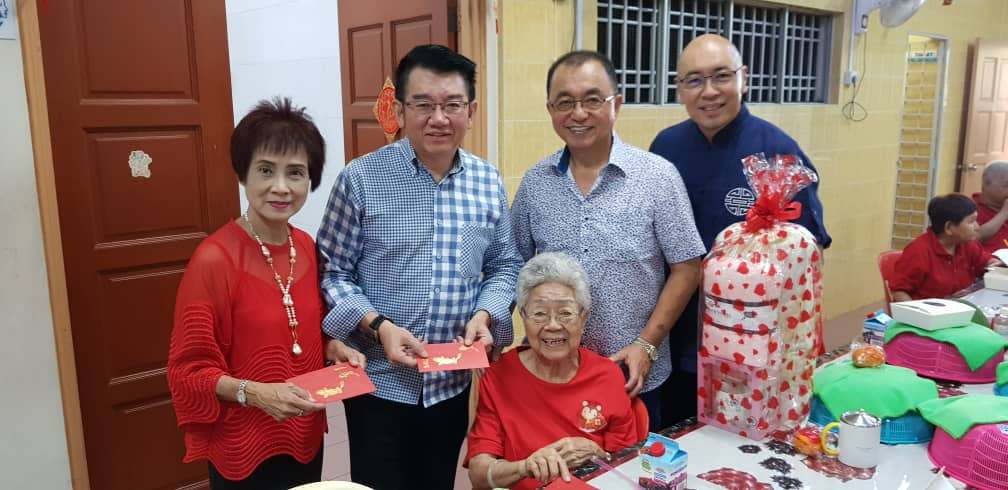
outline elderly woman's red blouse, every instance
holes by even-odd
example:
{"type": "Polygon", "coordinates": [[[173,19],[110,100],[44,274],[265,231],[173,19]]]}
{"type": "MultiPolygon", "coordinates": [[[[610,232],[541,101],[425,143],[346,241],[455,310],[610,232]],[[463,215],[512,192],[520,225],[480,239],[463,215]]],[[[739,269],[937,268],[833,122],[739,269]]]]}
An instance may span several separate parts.
{"type": "MultiPolygon", "coordinates": [[[[583,437],[593,441],[606,451],[613,452],[637,443],[637,427],[630,400],[624,389],[625,377],[614,362],[584,348],[579,348],[580,362],[577,373],[571,381],[563,384],[549,383],[533,375],[519,360],[519,348],[508,352],[480,378],[477,416],[468,438],[468,453],[465,459],[466,465],[476,455],[486,453],[512,461],[524,459],[544,446],[564,437],[583,437]]],[[[527,477],[513,485],[511,489],[535,489],[543,484],[527,477]]]]}
{"type": "MultiPolygon", "coordinates": [[[[214,391],[221,375],[265,383],[283,382],[291,377],[324,367],[320,324],[322,307],[317,277],[316,253],[312,238],[300,230],[292,229],[296,253],[295,281],[291,289],[299,324],[297,331],[303,353],[297,357],[292,354],[292,338],[280,291],[256,241],[233,220],[202,242],[189,262],[178,291],[168,363],[168,379],[178,423],[183,432],[186,449],[185,462],[208,458],[223,477],[234,480],[244,479],[265,459],[282,454],[290,455],[302,463],[310,462],[320,449],[325,428],[325,412],[321,411],[279,422],[260,409],[219,400],[214,391]]],[[[285,282],[289,269],[289,245],[269,246],[277,271],[285,282]]]]}

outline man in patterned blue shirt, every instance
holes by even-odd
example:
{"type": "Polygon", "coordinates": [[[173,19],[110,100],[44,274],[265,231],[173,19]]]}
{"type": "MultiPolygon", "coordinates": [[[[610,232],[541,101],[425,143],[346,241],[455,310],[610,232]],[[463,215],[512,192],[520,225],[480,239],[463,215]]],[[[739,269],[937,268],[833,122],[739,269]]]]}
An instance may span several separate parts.
{"type": "MultiPolygon", "coordinates": [[[[597,52],[575,51],[560,57],[547,72],[547,107],[556,133],[565,141],[566,147],[545,158],[526,173],[517,192],[512,208],[518,249],[526,260],[539,252],[562,251],[578,259],[590,277],[593,309],[585,327],[583,345],[624,365],[628,375],[626,390],[632,396],[640,395],[648,409],[652,429],[661,427],[660,387],[671,371],[667,335],[699,281],[699,258],[705,251],[693,220],[689,199],[678,172],[666,159],[623,143],[612,130],[623,99],[616,91],[616,77],[611,61],[597,52]]],[[[684,393],[685,402],[695,403],[693,393],[684,393]]]]}
{"type": "Polygon", "coordinates": [[[516,251],[504,187],[496,168],[459,147],[476,111],[474,62],[440,45],[414,47],[396,66],[397,117],[405,138],[352,161],[336,180],[318,238],[324,295],[331,309],[324,319],[323,330],[331,337],[346,340],[367,355],[367,372],[377,387],[376,393],[345,401],[353,481],[379,489],[453,487],[459,451],[468,426],[468,397],[471,375],[467,370],[420,374],[416,369],[416,357],[426,357],[423,342],[482,341],[488,346],[509,346],[513,337],[510,311],[521,258],[516,251]]]}

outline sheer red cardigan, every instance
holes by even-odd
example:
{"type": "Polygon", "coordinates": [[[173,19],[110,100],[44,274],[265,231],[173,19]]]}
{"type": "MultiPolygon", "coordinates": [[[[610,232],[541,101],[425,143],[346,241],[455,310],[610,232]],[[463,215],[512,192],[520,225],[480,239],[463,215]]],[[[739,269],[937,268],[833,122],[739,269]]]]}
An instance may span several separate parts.
{"type": "MultiPolygon", "coordinates": [[[[265,459],[284,453],[303,463],[310,462],[321,448],[325,426],[325,410],[277,422],[262,410],[219,400],[214,391],[221,375],[265,383],[282,382],[291,377],[322,368],[324,355],[321,330],[322,302],[318,285],[316,252],[312,238],[301,230],[291,228],[296,254],[295,279],[291,291],[299,324],[297,334],[303,353],[297,357],[292,354],[292,337],[279,289],[257,243],[233,220],[204,240],[192,256],[178,290],[168,361],[168,380],[178,424],[183,433],[186,450],[184,463],[207,458],[225,478],[243,480],[265,459]]],[[[289,245],[269,246],[278,273],[285,282],[289,269],[289,245]]]]}

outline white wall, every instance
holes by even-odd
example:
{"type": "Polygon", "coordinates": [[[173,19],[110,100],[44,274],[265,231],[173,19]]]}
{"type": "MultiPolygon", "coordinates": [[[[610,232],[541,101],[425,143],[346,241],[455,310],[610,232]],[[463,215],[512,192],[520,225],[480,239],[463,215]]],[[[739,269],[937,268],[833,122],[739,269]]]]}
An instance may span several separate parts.
{"type": "Polygon", "coordinates": [[[20,44],[18,40],[0,40],[0,186],[0,207],[3,211],[4,231],[0,249],[0,271],[4,272],[0,285],[0,389],[3,401],[0,408],[0,488],[29,488],[62,489],[70,487],[70,475],[59,382],[37,194],[20,44]]]}
{"type": "MultiPolygon", "coordinates": [[[[291,221],[314,236],[320,224],[329,193],[336,176],[344,168],[343,130],[339,46],[339,31],[337,27],[337,2],[333,0],[227,0],[226,5],[233,106],[236,124],[257,101],[279,95],[291,96],[297,105],[306,107],[327,142],[327,161],[321,184],[309,197],[304,207],[291,221]]],[[[242,211],[247,207],[244,190],[239,188],[242,211]]]]}

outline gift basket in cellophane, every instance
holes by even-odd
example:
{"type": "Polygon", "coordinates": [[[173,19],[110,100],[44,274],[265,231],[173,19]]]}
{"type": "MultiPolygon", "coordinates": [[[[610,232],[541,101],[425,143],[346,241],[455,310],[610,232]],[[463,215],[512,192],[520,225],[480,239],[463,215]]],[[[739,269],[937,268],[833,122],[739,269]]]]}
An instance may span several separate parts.
{"type": "Polygon", "coordinates": [[[744,221],[730,225],[717,236],[709,254],[704,260],[700,310],[701,345],[698,356],[698,418],[703,422],[758,440],[778,430],[791,430],[799,427],[809,413],[812,377],[817,355],[821,352],[821,257],[814,237],[804,226],[788,222],[801,215],[801,204],[792,200],[799,191],[817,180],[816,174],[793,155],[779,155],[770,159],[758,154],[743,159],[743,170],[757,198],[744,221]]]}

